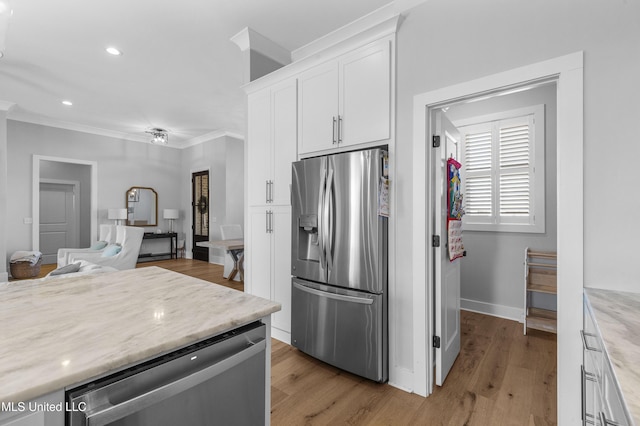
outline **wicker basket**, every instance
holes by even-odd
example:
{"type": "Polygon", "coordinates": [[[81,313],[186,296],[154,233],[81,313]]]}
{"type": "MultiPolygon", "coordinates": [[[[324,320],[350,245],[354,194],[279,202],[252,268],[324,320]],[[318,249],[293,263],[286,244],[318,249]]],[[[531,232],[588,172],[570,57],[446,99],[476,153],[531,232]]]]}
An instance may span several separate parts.
{"type": "Polygon", "coordinates": [[[21,261],[10,263],[10,271],[13,278],[19,279],[32,278],[38,276],[40,272],[42,261],[42,257],[40,257],[36,264],[32,265],[30,261],[21,261]]]}

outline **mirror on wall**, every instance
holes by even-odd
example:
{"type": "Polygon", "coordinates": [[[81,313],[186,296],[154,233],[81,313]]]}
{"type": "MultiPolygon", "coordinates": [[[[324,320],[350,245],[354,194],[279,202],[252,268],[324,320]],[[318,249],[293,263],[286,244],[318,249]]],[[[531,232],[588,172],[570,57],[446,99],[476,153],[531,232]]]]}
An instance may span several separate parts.
{"type": "Polygon", "coordinates": [[[132,187],[126,192],[127,220],[127,225],[132,226],[157,226],[157,194],[153,188],[145,187],[132,187]]]}

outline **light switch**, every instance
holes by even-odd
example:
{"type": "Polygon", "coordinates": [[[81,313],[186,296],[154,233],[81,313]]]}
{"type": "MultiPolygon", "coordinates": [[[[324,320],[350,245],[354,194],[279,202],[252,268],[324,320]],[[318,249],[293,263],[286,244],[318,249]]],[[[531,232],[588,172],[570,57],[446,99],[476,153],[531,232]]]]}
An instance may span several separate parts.
{"type": "Polygon", "coordinates": [[[216,223],[217,222],[217,218],[215,217],[211,217],[211,219],[210,219],[212,223],[216,223]]]}
{"type": "Polygon", "coordinates": [[[31,218],[23,218],[23,223],[26,224],[31,224],[33,223],[33,219],[31,218]]]}

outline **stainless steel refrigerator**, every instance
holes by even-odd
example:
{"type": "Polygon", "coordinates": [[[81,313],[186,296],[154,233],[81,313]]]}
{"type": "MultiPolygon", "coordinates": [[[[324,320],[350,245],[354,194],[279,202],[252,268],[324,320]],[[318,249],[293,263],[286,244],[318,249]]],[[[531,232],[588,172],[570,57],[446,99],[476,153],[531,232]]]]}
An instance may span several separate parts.
{"type": "Polygon", "coordinates": [[[387,218],[379,214],[379,193],[386,154],[383,149],[371,149],[308,159],[292,163],[292,311],[291,338],[293,346],[318,359],[358,375],[380,382],[388,380],[387,273],[387,218]]]}

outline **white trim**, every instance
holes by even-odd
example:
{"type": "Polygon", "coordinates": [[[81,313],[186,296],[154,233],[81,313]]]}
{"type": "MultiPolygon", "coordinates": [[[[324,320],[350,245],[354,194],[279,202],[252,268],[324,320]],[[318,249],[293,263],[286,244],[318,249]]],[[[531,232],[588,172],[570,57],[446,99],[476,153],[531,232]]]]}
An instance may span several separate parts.
{"type": "Polygon", "coordinates": [[[224,266],[225,257],[223,256],[212,256],[210,253],[210,259],[209,263],[224,266]]]}
{"type": "MultiPolygon", "coordinates": [[[[389,23],[392,18],[399,17],[399,12],[393,3],[389,3],[343,26],[291,52],[291,58],[295,62],[317,54],[339,44],[344,41],[358,36],[385,23],[389,23]]],[[[396,28],[392,31],[396,32],[398,23],[396,22],[396,28]]]]}
{"type": "Polygon", "coordinates": [[[557,203],[558,299],[558,346],[557,350],[558,368],[557,392],[558,398],[558,424],[568,425],[580,424],[580,378],[577,366],[581,364],[581,344],[578,332],[581,328],[582,312],[581,296],[583,287],[584,246],[583,227],[583,51],[571,54],[414,96],[413,185],[414,208],[413,213],[414,238],[412,244],[413,253],[414,337],[414,370],[416,387],[415,392],[426,395],[432,388],[433,372],[424,365],[431,365],[433,356],[427,344],[432,339],[432,297],[433,283],[430,258],[431,249],[427,244],[430,228],[427,200],[432,198],[428,191],[425,164],[430,164],[427,147],[428,123],[427,117],[428,109],[443,104],[509,87],[553,77],[557,82],[557,164],[557,203]]]}
{"type": "Polygon", "coordinates": [[[272,337],[291,346],[291,334],[288,332],[279,329],[274,326],[273,325],[271,329],[272,337]]]}
{"type": "Polygon", "coordinates": [[[248,27],[246,27],[229,39],[239,47],[242,52],[250,49],[259,53],[283,65],[286,65],[292,62],[292,56],[290,51],[258,32],[248,27]]]}
{"type": "Polygon", "coordinates": [[[16,106],[16,104],[12,102],[0,100],[0,111],[2,111],[8,113],[16,106]]]}
{"type": "Polygon", "coordinates": [[[40,163],[42,160],[83,165],[87,165],[91,167],[91,211],[90,213],[91,241],[97,241],[98,205],[97,162],[95,161],[36,155],[33,155],[32,180],[32,250],[39,250],[39,219],[40,201],[39,196],[40,174],[40,163]]]}
{"type": "Polygon", "coordinates": [[[245,137],[240,134],[222,130],[217,130],[191,139],[182,144],[180,148],[183,149],[220,138],[225,137],[230,137],[236,139],[240,141],[244,141],[245,137]]]}
{"type": "Polygon", "coordinates": [[[464,310],[488,315],[515,321],[522,323],[523,321],[523,309],[504,305],[494,304],[461,298],[460,305],[461,310],[464,310]]]}
{"type": "Polygon", "coordinates": [[[414,374],[411,370],[395,365],[390,365],[389,370],[389,379],[388,384],[394,387],[409,393],[413,393],[414,391],[411,387],[407,387],[406,384],[410,384],[413,383],[414,374]]]}

